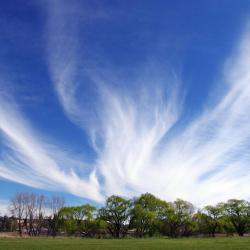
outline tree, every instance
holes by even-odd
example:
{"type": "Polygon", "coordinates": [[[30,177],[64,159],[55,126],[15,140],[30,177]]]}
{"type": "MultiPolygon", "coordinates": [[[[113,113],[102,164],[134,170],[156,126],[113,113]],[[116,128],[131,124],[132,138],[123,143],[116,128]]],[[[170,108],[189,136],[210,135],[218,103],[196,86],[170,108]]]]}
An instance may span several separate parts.
{"type": "Polygon", "coordinates": [[[48,235],[56,236],[58,228],[59,221],[58,220],[58,213],[63,206],[64,206],[64,202],[65,202],[63,197],[57,196],[55,196],[47,200],[47,206],[50,211],[50,215],[51,214],[48,219],[48,235]]]}
{"type": "Polygon", "coordinates": [[[9,217],[5,215],[6,216],[0,216],[0,232],[11,232],[15,230],[16,228],[16,223],[14,222],[16,222],[15,218],[11,217],[9,217]]]}
{"type": "Polygon", "coordinates": [[[165,224],[167,228],[168,235],[171,237],[176,237],[180,234],[184,234],[188,230],[188,226],[190,226],[192,221],[192,217],[191,217],[194,211],[194,208],[192,204],[186,201],[179,199],[172,203],[170,203],[170,207],[166,210],[165,223],[165,224]]]}
{"type": "Polygon", "coordinates": [[[36,219],[37,217],[37,235],[40,235],[42,227],[44,223],[45,212],[46,208],[46,197],[43,195],[38,195],[36,199],[36,204],[37,208],[36,213],[37,211],[36,219]]]}
{"type": "Polygon", "coordinates": [[[34,222],[36,218],[36,209],[37,211],[36,202],[36,194],[32,193],[28,194],[27,192],[24,196],[25,212],[26,216],[25,221],[25,223],[24,223],[27,229],[28,234],[31,236],[37,235],[36,234],[36,232],[34,222]]]}
{"type": "Polygon", "coordinates": [[[95,225],[95,222],[94,213],[97,209],[95,207],[88,204],[84,204],[86,205],[79,206],[65,207],[61,208],[58,214],[58,217],[61,223],[63,228],[67,231],[67,233],[71,235],[77,233],[77,232],[83,234],[81,235],[89,236],[91,232],[91,229],[93,229],[95,225]]]}
{"type": "Polygon", "coordinates": [[[90,205],[91,204],[87,204],[80,206],[78,209],[79,213],[81,216],[82,223],[80,224],[81,228],[82,234],[84,234],[84,236],[89,236],[91,235],[91,231],[95,228],[96,224],[95,217],[96,208],[95,207],[90,205]]]}
{"type": "Polygon", "coordinates": [[[196,234],[206,234],[208,233],[206,221],[204,219],[204,213],[200,210],[199,210],[193,215],[192,219],[193,223],[193,232],[196,234]]]}
{"type": "Polygon", "coordinates": [[[24,199],[25,195],[24,193],[17,193],[13,199],[11,200],[10,211],[13,216],[17,219],[18,223],[18,227],[19,235],[22,236],[22,221],[24,213],[25,205],[24,199]]]}
{"type": "Polygon", "coordinates": [[[42,226],[44,222],[44,216],[46,207],[45,206],[45,197],[44,195],[40,195],[33,193],[24,193],[23,195],[24,209],[23,224],[27,232],[30,236],[36,236],[40,234],[42,226]]]}
{"type": "Polygon", "coordinates": [[[109,197],[106,201],[105,207],[99,210],[99,214],[100,218],[106,221],[108,225],[108,229],[112,236],[116,238],[119,238],[125,234],[128,228],[130,213],[130,201],[123,198],[122,197],[113,195],[109,197]]]}
{"type": "Polygon", "coordinates": [[[207,206],[203,209],[204,213],[202,214],[202,218],[205,223],[205,224],[207,228],[208,233],[213,237],[215,237],[215,232],[220,228],[221,224],[221,220],[223,208],[219,205],[215,206],[207,206]]]}
{"type": "Polygon", "coordinates": [[[74,217],[74,208],[76,207],[64,207],[60,209],[58,213],[58,218],[60,226],[66,231],[68,235],[70,235],[74,234],[77,230],[77,221],[74,217]]]}
{"type": "Polygon", "coordinates": [[[135,199],[133,208],[131,212],[131,226],[136,228],[136,236],[138,237],[142,237],[146,235],[148,235],[152,236],[158,229],[159,231],[159,225],[163,208],[164,210],[163,206],[167,206],[167,203],[157,198],[153,195],[149,193],[145,193],[147,194],[142,194],[139,198],[135,199]]]}
{"type": "Polygon", "coordinates": [[[247,227],[249,222],[250,210],[250,206],[249,202],[245,201],[246,200],[230,199],[224,205],[225,213],[229,220],[232,224],[239,236],[244,236],[244,234],[247,230],[247,227]]]}

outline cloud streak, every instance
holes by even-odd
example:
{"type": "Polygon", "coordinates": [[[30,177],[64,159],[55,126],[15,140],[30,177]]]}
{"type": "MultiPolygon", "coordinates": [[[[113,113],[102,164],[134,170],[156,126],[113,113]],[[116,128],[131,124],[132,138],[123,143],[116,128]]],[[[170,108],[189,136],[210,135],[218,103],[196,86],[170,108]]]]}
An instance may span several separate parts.
{"type": "Polygon", "coordinates": [[[76,175],[74,167],[76,163],[83,166],[83,164],[76,160],[72,160],[66,152],[61,150],[55,145],[51,144],[48,142],[32,129],[28,122],[21,113],[17,106],[8,104],[13,102],[1,96],[0,101],[0,125],[1,145],[3,149],[1,153],[0,177],[37,188],[65,191],[79,196],[101,201],[102,197],[99,193],[99,188],[94,169],[89,177],[83,178],[76,175]],[[67,169],[61,165],[66,163],[67,169]]]}
{"type": "MultiPolygon", "coordinates": [[[[176,87],[180,85],[175,77],[165,77],[162,72],[152,79],[138,72],[139,81],[131,80],[136,87],[127,90],[114,88],[108,84],[114,75],[110,74],[104,80],[97,70],[88,78],[98,87],[98,95],[94,97],[99,104],[95,108],[98,122],[88,126],[84,112],[79,112],[80,109],[84,110],[80,103],[79,98],[72,93],[77,89],[81,94],[81,88],[72,76],[77,67],[73,71],[69,70],[68,64],[60,71],[55,71],[54,66],[58,62],[50,59],[51,72],[53,76],[60,75],[61,79],[54,82],[60,102],[69,118],[76,117],[83,129],[87,130],[92,140],[92,145],[98,154],[95,167],[102,182],[103,192],[107,195],[114,193],[130,196],[145,192],[151,192],[163,198],[172,199],[179,197],[192,201],[196,204],[214,203],[232,197],[249,198],[248,183],[250,178],[249,157],[250,118],[249,114],[250,108],[250,62],[249,58],[250,42],[249,30],[247,30],[241,40],[238,50],[230,59],[225,68],[224,75],[218,84],[223,85],[224,92],[220,93],[215,91],[213,95],[221,97],[212,105],[208,105],[200,115],[183,126],[179,127],[177,122],[181,120],[180,94],[176,87]]],[[[68,62],[85,65],[84,60],[73,54],[68,62]]],[[[53,55],[53,44],[49,43],[50,51],[53,55]]],[[[64,48],[56,56],[63,55],[64,48]]],[[[76,39],[76,34],[70,34],[76,39]]],[[[63,39],[59,43],[64,44],[63,39]]]]}
{"type": "MultiPolygon", "coordinates": [[[[213,104],[207,104],[201,113],[184,124],[182,119],[185,111],[183,107],[183,88],[180,79],[174,74],[160,70],[158,66],[146,65],[144,70],[138,70],[135,77],[115,74],[115,68],[110,67],[108,71],[92,64],[89,71],[88,59],[84,51],[80,53],[77,34],[78,28],[77,16],[73,21],[71,15],[77,9],[68,9],[68,5],[57,5],[54,1],[49,6],[47,31],[47,55],[50,77],[62,108],[69,119],[87,133],[96,156],[91,172],[87,175],[79,175],[73,166],[77,163],[79,167],[86,165],[63,150],[59,146],[51,143],[33,129],[21,111],[6,98],[0,95],[0,134],[4,148],[0,163],[0,177],[35,187],[53,190],[62,190],[83,197],[102,202],[104,197],[115,193],[130,197],[145,192],[150,192],[164,199],[172,200],[179,197],[190,201],[197,205],[213,203],[234,197],[248,199],[250,195],[248,185],[250,179],[249,154],[250,142],[250,57],[250,32],[248,28],[239,43],[239,47],[226,64],[223,75],[218,83],[223,91],[214,90],[213,104]],[[89,103],[88,94],[94,101],[89,103]]],[[[94,18],[105,18],[104,14],[94,18]]]]}

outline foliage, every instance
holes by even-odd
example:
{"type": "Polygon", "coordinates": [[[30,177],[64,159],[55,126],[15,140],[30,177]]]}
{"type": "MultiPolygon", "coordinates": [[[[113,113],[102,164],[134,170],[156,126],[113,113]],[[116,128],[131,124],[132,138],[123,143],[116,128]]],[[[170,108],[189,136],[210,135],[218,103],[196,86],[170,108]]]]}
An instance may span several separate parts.
{"type": "Polygon", "coordinates": [[[114,195],[108,197],[104,206],[99,209],[89,204],[77,206],[63,207],[63,198],[55,197],[48,199],[42,195],[23,193],[18,193],[11,201],[10,211],[13,217],[0,217],[0,231],[13,231],[17,230],[22,237],[23,232],[27,233],[31,236],[39,236],[43,229],[48,235],[55,236],[58,234],[63,235],[71,235],[85,237],[96,237],[100,238],[109,237],[117,238],[133,236],[134,237],[151,237],[161,235],[176,238],[176,237],[197,235],[214,237],[218,234],[223,234],[232,235],[236,233],[241,236],[250,231],[250,203],[244,200],[231,199],[224,203],[220,203],[214,206],[206,206],[202,209],[195,211],[194,207],[190,202],[179,199],[172,202],[167,202],[156,197],[148,192],[130,200],[114,195]]]}
{"type": "Polygon", "coordinates": [[[192,224],[192,215],[194,212],[194,208],[192,204],[186,201],[179,199],[177,199],[177,200],[170,204],[169,208],[166,211],[166,215],[164,220],[167,233],[170,237],[176,237],[180,235],[185,235],[189,234],[189,230],[192,224]]]}
{"type": "Polygon", "coordinates": [[[166,202],[161,200],[157,198],[153,195],[148,193],[144,194],[142,194],[139,198],[135,199],[133,204],[133,208],[131,212],[131,226],[136,228],[136,236],[138,237],[142,237],[146,235],[151,236],[152,236],[157,233],[160,229],[161,225],[161,221],[163,213],[162,212],[169,206],[166,202]]]}
{"type": "Polygon", "coordinates": [[[243,200],[231,199],[224,204],[224,211],[226,216],[233,226],[235,230],[238,234],[239,236],[243,236],[244,234],[247,230],[249,224],[250,210],[250,206],[249,202],[243,200]]]}
{"type": "Polygon", "coordinates": [[[213,237],[215,237],[215,233],[220,231],[220,230],[222,226],[223,207],[220,205],[216,205],[218,206],[205,206],[202,213],[201,211],[199,214],[199,222],[201,227],[203,231],[203,233],[207,233],[213,237]]]}
{"type": "Polygon", "coordinates": [[[95,216],[96,209],[95,207],[88,204],[85,205],[72,207],[64,207],[60,210],[58,214],[61,226],[67,233],[69,235],[75,234],[77,233],[82,234],[86,236],[90,236],[91,232],[91,231],[95,226],[95,220],[94,216],[95,216]]]}
{"type": "Polygon", "coordinates": [[[129,222],[130,218],[130,211],[131,206],[130,201],[118,196],[113,195],[109,197],[106,201],[106,203],[105,207],[99,210],[99,217],[105,221],[106,221],[108,226],[107,226],[110,233],[113,237],[118,238],[124,235],[128,229],[129,222]]]}

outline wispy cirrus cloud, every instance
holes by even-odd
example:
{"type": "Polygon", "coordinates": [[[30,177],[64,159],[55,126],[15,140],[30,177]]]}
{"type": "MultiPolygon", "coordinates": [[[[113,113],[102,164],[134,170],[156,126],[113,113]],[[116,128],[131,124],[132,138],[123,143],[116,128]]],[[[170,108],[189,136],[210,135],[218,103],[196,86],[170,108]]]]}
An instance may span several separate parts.
{"type": "Polygon", "coordinates": [[[69,156],[67,152],[57,146],[52,144],[36,132],[34,130],[19,109],[13,102],[12,100],[0,95],[0,124],[1,146],[0,177],[37,188],[52,190],[58,190],[68,192],[82,197],[89,198],[99,201],[103,200],[99,190],[99,185],[96,178],[94,169],[88,177],[81,177],[76,174],[75,168],[76,166],[84,168],[84,164],[72,156],[69,156]]]}
{"type": "MultiPolygon", "coordinates": [[[[50,72],[60,101],[68,117],[87,131],[92,139],[92,146],[98,152],[95,167],[97,174],[102,181],[102,191],[107,195],[114,193],[130,196],[143,192],[151,192],[163,198],[172,199],[179,197],[192,201],[196,204],[214,203],[232,197],[249,198],[248,183],[250,176],[249,160],[250,116],[250,76],[249,67],[250,33],[248,28],[239,43],[239,48],[230,59],[218,85],[222,86],[224,92],[215,90],[213,104],[207,104],[203,112],[185,125],[177,126],[182,117],[180,91],[177,87],[179,83],[176,77],[167,77],[161,72],[150,78],[143,72],[138,71],[137,80],[129,79],[120,79],[121,83],[128,81],[135,81],[126,90],[109,85],[115,74],[112,70],[104,79],[98,67],[90,73],[86,71],[91,84],[95,84],[98,91],[95,97],[96,102],[93,108],[94,115],[92,124],[87,122],[84,102],[82,84],[75,76],[83,73],[78,69],[88,68],[84,58],[79,57],[74,48],[71,55],[66,62],[63,58],[64,52],[73,47],[67,37],[74,37],[74,41],[78,39],[75,32],[68,33],[67,29],[59,30],[65,35],[61,39],[53,40],[59,37],[54,26],[55,21],[52,14],[49,24],[49,29],[53,31],[53,36],[48,43],[50,72]],[[55,45],[54,41],[58,41],[60,49],[55,51],[55,45]],[[60,63],[61,69],[56,66],[60,63]]],[[[64,22],[69,21],[65,17],[64,22]]]]}
{"type": "MultiPolygon", "coordinates": [[[[248,185],[250,178],[249,158],[250,140],[250,61],[249,57],[250,43],[250,32],[248,27],[239,42],[238,48],[229,59],[219,82],[221,92],[214,90],[214,99],[210,100],[202,112],[184,124],[182,118],[185,110],[182,106],[183,100],[183,86],[178,76],[163,69],[153,62],[142,69],[138,69],[134,77],[116,72],[115,67],[102,68],[88,59],[90,52],[83,51],[85,47],[78,38],[80,24],[84,24],[84,20],[91,18],[108,18],[103,12],[78,11],[81,6],[67,3],[61,4],[57,1],[48,1],[48,23],[46,31],[47,57],[50,76],[60,103],[68,118],[88,134],[92,146],[96,153],[96,158],[90,172],[79,173],[86,165],[73,155],[66,152],[61,145],[56,145],[36,131],[17,105],[0,91],[0,134],[1,144],[0,177],[38,188],[62,191],[101,202],[105,196],[115,193],[120,195],[131,196],[150,191],[161,198],[173,200],[178,197],[191,201],[198,205],[213,203],[234,197],[248,199],[250,195],[248,185]]],[[[7,87],[7,82],[1,86],[7,87]]]]}

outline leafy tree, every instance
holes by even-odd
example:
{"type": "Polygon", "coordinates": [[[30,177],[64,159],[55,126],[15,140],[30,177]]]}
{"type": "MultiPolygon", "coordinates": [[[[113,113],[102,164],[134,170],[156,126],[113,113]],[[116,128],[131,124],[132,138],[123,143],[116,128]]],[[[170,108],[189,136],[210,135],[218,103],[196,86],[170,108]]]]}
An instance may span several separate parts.
{"type": "Polygon", "coordinates": [[[192,219],[193,223],[193,232],[196,234],[206,234],[208,233],[206,221],[204,219],[204,213],[200,210],[199,210],[193,215],[192,219]]]}
{"type": "Polygon", "coordinates": [[[179,199],[178,198],[175,202],[171,203],[169,207],[166,211],[165,222],[165,224],[167,228],[167,232],[170,237],[176,237],[181,234],[185,234],[188,229],[191,225],[192,221],[192,215],[194,211],[194,208],[192,204],[186,201],[179,199]]]}
{"type": "Polygon", "coordinates": [[[123,198],[119,196],[111,195],[106,201],[105,207],[99,210],[99,214],[100,218],[107,222],[109,232],[110,232],[113,237],[118,238],[119,238],[125,234],[128,228],[131,207],[130,205],[130,201],[123,198]]]}
{"type": "Polygon", "coordinates": [[[213,237],[215,237],[216,230],[218,230],[221,226],[221,221],[223,209],[224,208],[219,205],[215,206],[207,206],[203,209],[204,213],[202,214],[202,218],[204,221],[205,222],[208,233],[213,237]]]}
{"type": "Polygon", "coordinates": [[[225,213],[229,220],[232,224],[235,230],[238,234],[239,236],[243,236],[247,229],[249,221],[250,211],[250,206],[249,202],[245,201],[246,200],[230,199],[224,205],[225,213]]]}
{"type": "Polygon", "coordinates": [[[86,205],[79,206],[74,208],[74,216],[77,220],[77,224],[78,230],[79,231],[86,236],[90,236],[91,232],[91,231],[95,226],[95,217],[94,213],[95,213],[96,209],[95,207],[88,204],[84,204],[86,205]]]}
{"type": "Polygon", "coordinates": [[[224,213],[224,215],[222,216],[220,220],[221,226],[221,228],[223,229],[223,233],[224,231],[228,236],[232,236],[234,234],[235,230],[235,229],[228,216],[224,213]]]}
{"type": "Polygon", "coordinates": [[[0,232],[11,232],[15,230],[16,228],[16,223],[15,218],[11,217],[9,217],[5,215],[6,216],[0,216],[0,232]]]}
{"type": "Polygon", "coordinates": [[[136,228],[136,233],[137,237],[142,237],[148,234],[148,235],[152,236],[156,231],[160,229],[160,221],[163,209],[164,208],[162,207],[167,205],[167,203],[157,198],[153,195],[149,193],[145,193],[147,194],[143,194],[138,198],[134,201],[134,206],[132,210],[131,217],[131,226],[136,228]]]}
{"type": "Polygon", "coordinates": [[[146,234],[148,233],[148,234],[152,233],[152,228],[156,218],[154,211],[150,211],[146,209],[143,208],[140,204],[136,204],[133,210],[132,219],[132,224],[136,229],[136,233],[137,237],[142,237],[146,234]]]}
{"type": "Polygon", "coordinates": [[[66,231],[68,235],[70,235],[74,234],[77,230],[77,221],[75,217],[74,219],[74,207],[64,207],[60,209],[58,213],[58,218],[60,227],[61,227],[66,231]]]}

